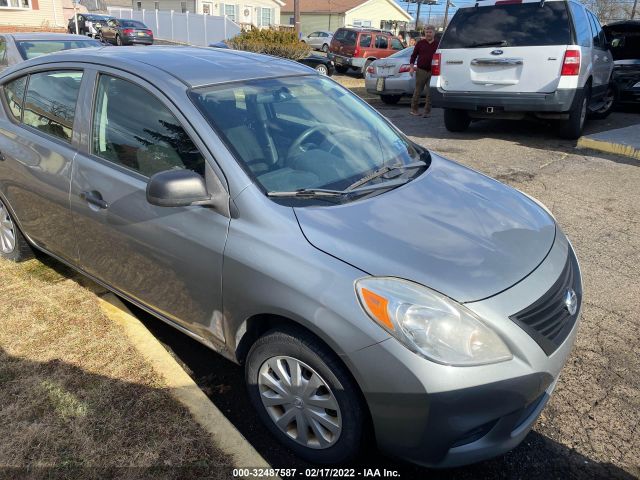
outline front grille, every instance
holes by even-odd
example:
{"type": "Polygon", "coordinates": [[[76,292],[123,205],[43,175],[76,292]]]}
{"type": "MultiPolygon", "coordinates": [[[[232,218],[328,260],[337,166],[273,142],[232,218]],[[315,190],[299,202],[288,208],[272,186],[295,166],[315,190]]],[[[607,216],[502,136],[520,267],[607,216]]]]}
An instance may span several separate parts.
{"type": "Polygon", "coordinates": [[[525,309],[509,317],[537,342],[547,355],[551,355],[562,343],[572,330],[578,315],[582,301],[582,287],[576,258],[570,248],[567,261],[559,278],[554,284],[541,298],[525,309]],[[565,296],[568,289],[574,289],[578,302],[578,307],[574,315],[570,315],[565,303],[565,296]]]}

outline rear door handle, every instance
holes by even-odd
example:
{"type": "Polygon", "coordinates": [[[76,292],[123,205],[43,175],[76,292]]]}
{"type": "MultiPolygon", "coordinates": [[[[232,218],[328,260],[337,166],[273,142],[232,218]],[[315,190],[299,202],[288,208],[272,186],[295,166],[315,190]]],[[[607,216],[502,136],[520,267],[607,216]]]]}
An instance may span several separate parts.
{"type": "Polygon", "coordinates": [[[80,193],[80,198],[88,203],[97,207],[101,209],[107,209],[110,205],[105,201],[104,201],[100,192],[96,191],[85,191],[80,193]]]}

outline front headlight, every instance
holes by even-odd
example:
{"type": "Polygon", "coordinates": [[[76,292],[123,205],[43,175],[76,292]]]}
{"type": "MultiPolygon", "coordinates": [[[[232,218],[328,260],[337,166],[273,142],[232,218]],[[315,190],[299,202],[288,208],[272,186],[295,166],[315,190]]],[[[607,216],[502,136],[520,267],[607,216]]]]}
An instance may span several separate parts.
{"type": "Polygon", "coordinates": [[[472,312],[460,304],[434,291],[415,283],[392,277],[369,277],[356,281],[356,292],[362,306],[370,317],[411,350],[434,362],[455,366],[469,366],[501,362],[512,359],[512,354],[501,338],[472,312]]]}

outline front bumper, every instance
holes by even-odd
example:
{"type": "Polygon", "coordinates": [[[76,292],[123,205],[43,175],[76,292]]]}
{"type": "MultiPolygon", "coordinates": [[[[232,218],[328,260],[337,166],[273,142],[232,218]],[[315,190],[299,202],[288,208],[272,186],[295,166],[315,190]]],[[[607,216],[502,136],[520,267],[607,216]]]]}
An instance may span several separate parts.
{"type": "Polygon", "coordinates": [[[575,96],[580,89],[559,89],[551,93],[527,93],[487,92],[453,92],[444,90],[440,87],[430,86],[431,103],[435,107],[473,111],[480,111],[488,107],[496,107],[505,112],[566,112],[570,110],[575,96]]]}
{"type": "Polygon", "coordinates": [[[452,467],[476,462],[502,454],[516,447],[527,435],[547,402],[576,337],[580,314],[567,338],[550,356],[523,330],[508,317],[534,302],[544,294],[560,275],[571,249],[567,239],[559,230],[556,241],[542,264],[524,280],[510,289],[490,299],[466,304],[469,308],[479,315],[502,337],[512,350],[514,358],[508,362],[472,367],[451,367],[431,362],[413,353],[393,338],[348,355],[345,359],[362,389],[370,411],[379,448],[387,453],[421,465],[432,467],[452,467]]]}

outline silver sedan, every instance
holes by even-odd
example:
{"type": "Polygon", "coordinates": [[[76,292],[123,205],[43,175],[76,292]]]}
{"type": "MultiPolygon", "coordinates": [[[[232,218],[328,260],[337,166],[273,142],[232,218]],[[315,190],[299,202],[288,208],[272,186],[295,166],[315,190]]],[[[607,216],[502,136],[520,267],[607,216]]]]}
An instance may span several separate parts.
{"type": "Polygon", "coordinates": [[[382,101],[387,104],[397,104],[403,96],[412,96],[415,89],[415,76],[410,74],[410,58],[413,51],[414,47],[408,47],[386,58],[374,61],[368,68],[365,74],[365,85],[368,92],[373,94],[380,95],[382,101]]]}
{"type": "Polygon", "coordinates": [[[302,38],[302,41],[310,46],[316,50],[320,50],[324,52],[328,52],[331,42],[333,38],[333,33],[328,31],[316,31],[302,38]]]}
{"type": "Polygon", "coordinates": [[[83,35],[51,33],[7,33],[5,34],[0,34],[0,72],[9,66],[38,56],[63,50],[78,48],[101,46],[100,42],[83,35]]]}

